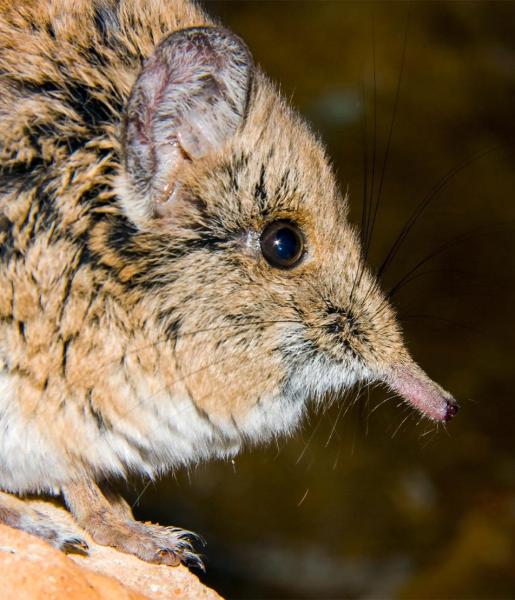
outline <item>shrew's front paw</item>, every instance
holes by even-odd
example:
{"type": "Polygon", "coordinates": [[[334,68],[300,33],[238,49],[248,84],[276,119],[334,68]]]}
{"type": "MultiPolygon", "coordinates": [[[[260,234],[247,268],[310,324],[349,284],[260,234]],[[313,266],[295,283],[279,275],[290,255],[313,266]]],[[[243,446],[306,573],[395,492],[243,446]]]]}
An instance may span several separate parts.
{"type": "Polygon", "coordinates": [[[166,527],[155,524],[137,522],[133,517],[129,505],[116,493],[104,493],[95,482],[88,480],[72,482],[63,488],[63,493],[66,503],[76,520],[92,537],[97,544],[113,547],[123,552],[134,555],[147,562],[175,566],[181,563],[204,570],[203,562],[195,550],[194,544],[203,543],[202,539],[192,532],[172,527],[166,527]]]}
{"type": "Polygon", "coordinates": [[[172,566],[176,566],[181,563],[204,570],[203,561],[195,550],[194,544],[199,544],[203,543],[200,537],[191,532],[173,527],[166,527],[154,524],[116,518],[112,514],[99,513],[90,515],[86,522],[81,523],[98,544],[110,546],[126,553],[132,554],[147,562],[172,566]]]}

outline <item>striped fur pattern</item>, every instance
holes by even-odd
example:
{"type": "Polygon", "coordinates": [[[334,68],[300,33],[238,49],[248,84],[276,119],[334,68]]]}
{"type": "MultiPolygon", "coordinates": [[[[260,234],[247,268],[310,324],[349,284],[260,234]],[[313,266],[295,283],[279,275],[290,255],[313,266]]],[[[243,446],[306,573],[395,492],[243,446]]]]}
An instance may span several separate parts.
{"type": "Polygon", "coordinates": [[[299,422],[308,398],[322,400],[328,391],[340,393],[354,383],[382,379],[392,364],[410,363],[394,315],[362,261],[357,235],[347,221],[347,200],[340,195],[323,148],[301,118],[292,111],[259,69],[255,68],[245,119],[229,139],[203,159],[187,161],[175,176],[183,191],[171,214],[141,210],[124,162],[123,131],[127,102],[141,67],[163,37],[179,29],[211,24],[198,8],[184,0],[59,0],[3,2],[0,6],[0,488],[14,492],[58,491],[69,482],[83,479],[100,480],[133,472],[152,476],[176,466],[214,456],[232,456],[245,441],[258,441],[293,431],[299,422]],[[303,229],[307,247],[306,258],[292,271],[274,269],[262,258],[258,237],[266,224],[278,218],[293,221],[303,229]]]}

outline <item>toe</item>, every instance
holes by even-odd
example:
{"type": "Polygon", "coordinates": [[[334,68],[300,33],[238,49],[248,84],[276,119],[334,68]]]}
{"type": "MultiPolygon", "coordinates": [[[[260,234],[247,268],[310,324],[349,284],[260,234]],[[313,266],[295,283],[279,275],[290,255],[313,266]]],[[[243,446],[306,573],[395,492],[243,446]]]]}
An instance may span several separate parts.
{"type": "Polygon", "coordinates": [[[156,552],[155,558],[152,562],[159,564],[163,564],[165,565],[174,567],[179,565],[181,561],[180,557],[175,551],[168,549],[161,549],[156,552]]]}
{"type": "Polygon", "coordinates": [[[67,538],[62,541],[60,549],[66,553],[84,555],[88,554],[89,547],[86,541],[79,537],[74,537],[70,538],[67,538]]]}
{"type": "Polygon", "coordinates": [[[194,568],[198,569],[203,572],[206,571],[203,559],[202,560],[201,556],[193,552],[186,552],[182,557],[182,562],[190,568],[194,568]]]}

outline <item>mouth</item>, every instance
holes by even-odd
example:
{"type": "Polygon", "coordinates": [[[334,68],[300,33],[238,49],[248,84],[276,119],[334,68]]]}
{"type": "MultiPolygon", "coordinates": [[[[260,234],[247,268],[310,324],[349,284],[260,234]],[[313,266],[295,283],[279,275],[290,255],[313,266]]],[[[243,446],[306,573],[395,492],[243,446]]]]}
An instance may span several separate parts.
{"type": "Polygon", "coordinates": [[[401,396],[407,403],[415,408],[423,415],[437,422],[448,422],[457,414],[459,406],[454,397],[429,378],[415,362],[411,361],[393,367],[384,378],[384,382],[395,392],[401,396]]]}

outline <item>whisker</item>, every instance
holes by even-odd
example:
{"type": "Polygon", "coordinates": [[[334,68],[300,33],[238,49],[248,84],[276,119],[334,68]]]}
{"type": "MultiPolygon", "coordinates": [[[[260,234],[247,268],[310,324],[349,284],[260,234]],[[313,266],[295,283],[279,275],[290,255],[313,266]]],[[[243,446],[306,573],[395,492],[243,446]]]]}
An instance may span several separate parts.
{"type": "MultiPolygon", "coordinates": [[[[372,48],[373,68],[373,118],[374,122],[373,129],[373,143],[372,160],[371,175],[370,198],[371,206],[374,200],[374,191],[377,147],[377,85],[376,62],[376,50],[375,27],[374,15],[372,12],[371,25],[372,48]]],[[[368,257],[368,255],[373,228],[373,222],[368,235],[370,238],[367,243],[367,247],[365,257],[368,257]]]]}
{"type": "Polygon", "coordinates": [[[421,278],[436,274],[444,274],[452,276],[457,275],[471,275],[471,271],[465,271],[461,269],[428,269],[428,270],[412,274],[411,276],[400,282],[394,286],[396,288],[391,292],[387,292],[387,296],[391,297],[399,291],[403,287],[421,278]]]}
{"type": "Polygon", "coordinates": [[[422,433],[420,437],[425,437],[427,438],[423,441],[426,442],[421,446],[424,448],[428,446],[431,442],[433,442],[438,434],[438,424],[434,424],[434,426],[426,431],[427,432],[422,433]]]}
{"type": "Polygon", "coordinates": [[[455,177],[469,166],[498,148],[498,146],[491,146],[478,152],[469,158],[463,161],[446,172],[434,186],[429,191],[423,198],[410,216],[392,245],[386,257],[378,270],[378,277],[382,277],[394,259],[405,240],[417,221],[429,205],[450,182],[455,177]]]}
{"type": "Polygon", "coordinates": [[[479,335],[485,333],[478,328],[472,326],[466,323],[461,323],[452,319],[448,319],[437,315],[425,314],[412,314],[408,315],[401,316],[401,321],[406,321],[412,319],[423,319],[436,321],[450,325],[458,329],[479,335]]]}
{"type": "Polygon", "coordinates": [[[139,503],[141,499],[145,493],[152,483],[152,479],[148,479],[148,480],[136,498],[131,505],[131,509],[134,509],[139,503]]]}
{"type": "Polygon", "coordinates": [[[370,412],[369,408],[370,406],[370,386],[367,386],[366,389],[367,394],[365,403],[363,407],[363,413],[367,412],[365,419],[365,436],[368,437],[369,431],[369,424],[370,412]]]}
{"type": "MultiPolygon", "coordinates": [[[[326,448],[328,447],[333,436],[337,426],[343,410],[345,406],[345,402],[341,402],[338,412],[331,429],[328,437],[324,446],[326,448]]],[[[344,414],[346,414],[351,405],[349,402],[346,409],[344,414]]]]}
{"type": "MultiPolygon", "coordinates": [[[[384,184],[388,160],[391,148],[394,128],[398,112],[401,86],[405,66],[407,50],[409,29],[411,13],[411,1],[408,6],[402,50],[401,60],[394,102],[393,111],[386,143],[378,189],[373,212],[367,247],[365,255],[367,258],[374,229],[384,184]]],[[[375,51],[374,53],[374,66],[375,64],[375,51]]],[[[375,65],[374,67],[374,77],[375,75],[375,65]]]]}
{"type": "Polygon", "coordinates": [[[364,81],[362,81],[362,102],[363,108],[361,121],[363,144],[363,154],[362,158],[363,164],[363,198],[361,220],[361,237],[362,245],[364,246],[366,242],[368,234],[368,204],[369,200],[368,189],[368,183],[369,179],[368,170],[368,136],[367,115],[366,117],[367,107],[365,85],[364,81]]]}
{"type": "Polygon", "coordinates": [[[411,415],[411,412],[409,412],[400,423],[392,434],[391,439],[395,439],[394,438],[397,434],[401,428],[411,415]]]}
{"type": "Polygon", "coordinates": [[[398,292],[404,285],[410,281],[410,277],[415,274],[418,269],[431,260],[439,255],[444,253],[453,248],[459,244],[469,240],[477,235],[477,233],[482,231],[484,227],[480,227],[472,231],[458,236],[443,244],[433,251],[428,255],[420,260],[401,278],[399,282],[392,287],[387,293],[387,297],[390,298],[398,292]]]}
{"type": "Polygon", "coordinates": [[[383,400],[381,401],[374,407],[373,407],[368,416],[370,418],[374,412],[375,412],[382,406],[387,402],[398,396],[395,394],[393,394],[388,396],[383,400]]]}
{"type": "MultiPolygon", "coordinates": [[[[375,199],[373,196],[373,191],[370,197],[370,209],[367,216],[366,230],[364,238],[363,251],[363,258],[357,279],[353,284],[351,295],[351,300],[355,286],[360,284],[366,268],[366,263],[370,249],[374,230],[383,190],[395,123],[397,118],[400,100],[400,92],[406,59],[411,10],[411,1],[408,8],[401,56],[401,60],[393,108],[382,165],[377,193],[375,199]]],[[[373,58],[374,80],[374,155],[372,171],[375,176],[375,152],[377,125],[377,113],[375,49],[375,33],[373,27],[372,31],[373,37],[373,58]]],[[[370,287],[365,296],[365,300],[371,291],[370,287]]],[[[370,187],[374,190],[374,181],[370,187]]]]}
{"type": "Polygon", "coordinates": [[[341,453],[341,444],[340,447],[338,449],[335,459],[333,463],[332,470],[335,471],[337,467],[341,453]]]}
{"type": "MultiPolygon", "coordinates": [[[[336,418],[334,422],[327,440],[324,446],[326,448],[328,447],[333,436],[335,432],[339,421],[341,417],[345,417],[350,409],[350,408],[354,406],[361,393],[363,384],[364,383],[360,382],[354,401],[349,402],[345,403],[342,398],[336,418]]],[[[344,399],[348,396],[348,392],[343,395],[344,399]]]]}
{"type": "Polygon", "coordinates": [[[320,425],[325,415],[322,412],[322,414],[317,421],[317,422],[310,435],[303,449],[295,462],[295,465],[298,465],[304,456],[314,437],[316,432],[320,425]]]}
{"type": "Polygon", "coordinates": [[[309,492],[309,488],[308,488],[302,497],[297,504],[297,507],[300,507],[307,497],[309,492]]]}

